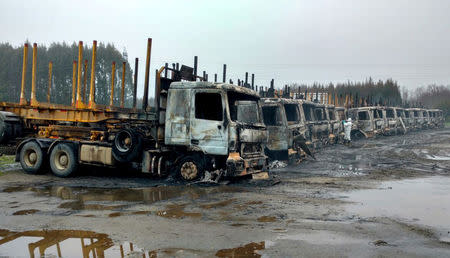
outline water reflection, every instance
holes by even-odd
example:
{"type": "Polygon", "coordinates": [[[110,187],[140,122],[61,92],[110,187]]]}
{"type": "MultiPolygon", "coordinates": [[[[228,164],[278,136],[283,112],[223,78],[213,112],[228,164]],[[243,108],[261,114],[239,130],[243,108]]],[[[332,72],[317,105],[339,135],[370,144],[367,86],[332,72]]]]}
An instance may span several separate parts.
{"type": "Polygon", "coordinates": [[[3,192],[9,193],[27,191],[33,192],[39,196],[57,197],[63,200],[69,201],[61,204],[59,208],[78,210],[112,210],[122,208],[128,204],[137,202],[142,203],[149,204],[170,199],[181,197],[185,199],[197,199],[208,194],[243,191],[241,189],[229,186],[209,187],[204,188],[193,186],[163,186],[143,188],[88,188],[61,186],[33,187],[27,186],[14,186],[3,189],[3,192]]]}
{"type": "Polygon", "coordinates": [[[176,248],[158,249],[151,251],[145,250],[129,242],[118,245],[114,244],[107,234],[97,233],[92,231],[72,230],[34,230],[18,232],[0,229],[0,257],[81,257],[85,258],[122,257],[135,257],[152,258],[161,256],[166,257],[181,256],[194,256],[209,257],[213,256],[222,257],[262,257],[258,252],[264,250],[266,246],[264,242],[254,243],[254,242],[234,248],[215,251],[176,248]]]}
{"type": "Polygon", "coordinates": [[[90,231],[70,230],[53,230],[33,231],[15,232],[7,230],[0,230],[0,256],[5,257],[73,257],[92,257],[96,258],[109,257],[126,257],[132,254],[138,254],[142,257],[155,257],[154,252],[147,252],[135,246],[131,243],[127,243],[122,245],[115,245],[107,235],[90,231]]]}

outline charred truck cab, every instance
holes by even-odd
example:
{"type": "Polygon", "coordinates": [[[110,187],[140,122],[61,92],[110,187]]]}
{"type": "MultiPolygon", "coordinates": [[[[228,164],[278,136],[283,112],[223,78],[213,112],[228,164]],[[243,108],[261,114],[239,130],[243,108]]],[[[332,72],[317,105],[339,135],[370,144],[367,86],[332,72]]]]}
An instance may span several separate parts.
{"type": "Polygon", "coordinates": [[[284,107],[280,98],[264,98],[262,104],[263,120],[268,132],[268,141],[266,146],[265,151],[268,156],[270,160],[289,160],[288,149],[292,148],[292,134],[289,129],[285,111],[284,107]]]}
{"type": "Polygon", "coordinates": [[[329,142],[334,144],[338,142],[339,136],[341,132],[343,132],[341,124],[342,124],[342,121],[338,119],[337,111],[334,105],[326,105],[326,109],[327,117],[329,121],[329,142]]]}
{"type": "Polygon", "coordinates": [[[374,133],[377,135],[382,135],[385,133],[386,125],[386,115],[385,108],[380,106],[372,107],[373,113],[374,133]]]}
{"type": "Polygon", "coordinates": [[[375,135],[375,130],[373,116],[373,109],[369,107],[364,107],[360,108],[353,108],[349,109],[349,117],[351,117],[352,118],[354,122],[352,126],[352,133],[351,131],[352,138],[359,138],[363,136],[367,138],[376,136],[375,135]]]}
{"type": "Polygon", "coordinates": [[[347,113],[345,108],[343,107],[335,107],[336,113],[336,118],[339,122],[339,126],[338,133],[339,131],[338,137],[338,141],[339,143],[343,143],[344,137],[345,133],[344,135],[343,121],[346,120],[347,120],[347,113]]]}
{"type": "Polygon", "coordinates": [[[202,82],[173,82],[168,92],[167,106],[165,124],[164,145],[173,147],[179,154],[172,159],[174,164],[178,163],[177,172],[187,179],[194,176],[193,170],[205,169],[212,170],[222,169],[226,171],[224,176],[241,176],[266,171],[267,159],[264,153],[264,146],[267,140],[267,133],[266,128],[262,121],[262,115],[259,96],[255,91],[229,84],[202,82]]]}
{"type": "Polygon", "coordinates": [[[418,108],[409,108],[405,110],[409,113],[410,120],[409,118],[410,129],[415,131],[420,129],[420,121],[419,115],[418,108]]]}
{"type": "Polygon", "coordinates": [[[404,109],[404,117],[405,117],[403,121],[405,124],[407,130],[414,130],[414,120],[413,116],[410,111],[409,109],[404,109]]]}
{"type": "Polygon", "coordinates": [[[431,127],[433,128],[437,128],[441,127],[441,119],[440,115],[441,111],[438,109],[431,109],[429,110],[428,110],[430,115],[431,127]]]}
{"type": "Polygon", "coordinates": [[[305,123],[303,110],[301,105],[302,101],[300,100],[280,98],[267,98],[263,100],[263,111],[264,121],[268,129],[269,135],[269,140],[266,149],[266,153],[271,160],[298,160],[310,152],[305,143],[309,133],[306,127],[305,123]]]}
{"type": "Polygon", "coordinates": [[[423,129],[427,129],[431,127],[431,121],[428,110],[426,109],[421,109],[422,115],[424,120],[424,124],[423,129]]]}
{"type": "Polygon", "coordinates": [[[396,135],[398,130],[398,119],[396,113],[396,111],[394,107],[387,107],[385,108],[386,116],[386,127],[385,134],[388,135],[396,135]]]}
{"type": "Polygon", "coordinates": [[[303,110],[305,115],[305,122],[309,132],[309,138],[305,139],[307,140],[306,144],[312,149],[316,150],[322,147],[328,143],[329,139],[329,123],[326,112],[325,106],[326,105],[304,100],[302,103],[303,110]]]}
{"type": "Polygon", "coordinates": [[[397,107],[395,108],[398,122],[399,127],[398,128],[398,132],[403,133],[401,134],[406,134],[408,129],[407,130],[406,117],[405,110],[406,109],[397,107]]]}

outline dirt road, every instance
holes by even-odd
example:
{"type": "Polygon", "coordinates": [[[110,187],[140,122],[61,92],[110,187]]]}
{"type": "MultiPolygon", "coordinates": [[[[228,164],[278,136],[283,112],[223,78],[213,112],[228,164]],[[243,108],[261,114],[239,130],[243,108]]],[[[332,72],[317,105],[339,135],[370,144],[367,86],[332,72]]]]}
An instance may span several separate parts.
{"type": "Polygon", "coordinates": [[[36,256],[40,252],[68,257],[80,257],[83,249],[85,255],[94,249],[97,256],[116,257],[123,255],[153,257],[229,256],[298,257],[344,256],[357,257],[381,255],[401,257],[450,257],[450,249],[450,202],[450,128],[409,133],[403,136],[382,137],[354,142],[351,147],[334,146],[321,150],[316,156],[316,160],[309,159],[300,164],[273,170],[273,179],[264,181],[243,181],[217,185],[199,185],[183,186],[167,180],[157,180],[135,175],[120,176],[117,171],[86,171],[76,178],[60,179],[49,174],[34,176],[27,175],[17,169],[17,165],[0,165],[0,232],[0,255],[18,255],[29,256],[30,248],[36,256]]]}

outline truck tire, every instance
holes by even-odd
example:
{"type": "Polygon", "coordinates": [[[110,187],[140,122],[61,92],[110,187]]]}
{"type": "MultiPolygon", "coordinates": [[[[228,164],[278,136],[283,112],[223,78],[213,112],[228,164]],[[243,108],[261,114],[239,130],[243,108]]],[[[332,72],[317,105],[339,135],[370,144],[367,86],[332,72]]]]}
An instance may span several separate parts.
{"type": "Polygon", "coordinates": [[[19,157],[20,163],[24,171],[29,174],[37,174],[41,172],[42,164],[43,166],[45,156],[44,153],[37,142],[33,141],[30,141],[25,144],[20,151],[19,157]]]}
{"type": "Polygon", "coordinates": [[[116,134],[112,148],[112,154],[115,159],[120,162],[124,163],[129,162],[133,160],[138,157],[142,149],[142,141],[141,136],[133,131],[128,129],[125,129],[116,134]]]}
{"type": "Polygon", "coordinates": [[[50,156],[50,167],[54,175],[61,177],[67,177],[74,174],[78,167],[78,157],[77,152],[75,148],[72,144],[66,143],[58,143],[52,150],[50,156]]]}
{"type": "Polygon", "coordinates": [[[192,181],[203,177],[204,175],[204,165],[201,159],[196,155],[192,155],[184,157],[180,160],[176,170],[176,176],[185,181],[192,181]]]}
{"type": "Polygon", "coordinates": [[[6,122],[1,119],[0,120],[0,144],[4,144],[8,142],[9,139],[8,134],[8,130],[6,122]]]}

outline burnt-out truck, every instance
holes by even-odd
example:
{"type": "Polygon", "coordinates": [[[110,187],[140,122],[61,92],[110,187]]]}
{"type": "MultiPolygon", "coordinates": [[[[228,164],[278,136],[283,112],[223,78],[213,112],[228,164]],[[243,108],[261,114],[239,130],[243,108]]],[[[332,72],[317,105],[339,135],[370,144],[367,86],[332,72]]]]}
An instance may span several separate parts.
{"type": "Polygon", "coordinates": [[[306,123],[309,133],[309,138],[307,144],[316,150],[321,148],[325,146],[329,143],[330,127],[330,122],[327,115],[325,104],[309,101],[304,101],[302,106],[304,111],[306,123]]]}
{"type": "MultiPolygon", "coordinates": [[[[196,61],[193,68],[185,66],[169,68],[167,64],[156,71],[154,107],[148,106],[149,77],[151,38],[148,42],[143,104],[142,109],[136,108],[137,73],[134,80],[133,108],[124,108],[124,83],[122,83],[122,92],[120,108],[114,101],[114,78],[111,83],[110,105],[102,105],[95,102],[95,77],[91,78],[89,98],[81,98],[81,72],[76,80],[76,66],[74,62],[72,105],[63,105],[40,102],[36,99],[36,43],[33,48],[33,70],[31,96],[30,101],[26,100],[24,87],[25,83],[26,64],[23,73],[20,103],[10,103],[0,102],[0,110],[3,115],[1,124],[6,125],[2,137],[16,134],[23,137],[14,125],[18,124],[20,128],[27,131],[27,138],[19,143],[16,149],[16,157],[25,172],[32,174],[38,173],[49,167],[56,176],[67,177],[75,174],[81,165],[86,165],[119,168],[123,171],[133,169],[156,176],[165,176],[171,173],[183,180],[190,181],[202,178],[207,170],[217,179],[223,176],[230,177],[260,174],[259,178],[267,176],[267,157],[264,152],[264,147],[267,141],[267,132],[262,120],[260,98],[257,92],[233,84],[207,82],[207,78],[197,76],[196,61]]],[[[95,74],[96,42],[94,41],[92,55],[92,70],[91,74],[95,74]]],[[[80,42],[78,60],[82,62],[82,42],[80,42]]],[[[26,62],[27,44],[24,50],[24,65],[26,62]]]]}
{"type": "Polygon", "coordinates": [[[352,108],[348,110],[348,114],[351,119],[352,117],[353,123],[351,133],[351,138],[359,138],[364,137],[368,138],[376,136],[376,130],[374,122],[374,107],[361,107],[359,108],[352,108]]]}
{"type": "Polygon", "coordinates": [[[385,107],[379,106],[374,106],[376,107],[371,107],[373,113],[374,133],[376,135],[384,135],[387,126],[385,125],[387,124],[385,107]]]}
{"type": "Polygon", "coordinates": [[[395,135],[398,133],[400,125],[399,124],[399,118],[397,117],[396,110],[394,107],[385,107],[386,121],[385,135],[395,135]]]}
{"type": "Polygon", "coordinates": [[[74,174],[80,164],[107,166],[108,167],[132,165],[144,173],[162,176],[174,172],[176,176],[188,181],[201,178],[206,170],[210,171],[223,170],[225,176],[242,176],[266,171],[267,159],[264,153],[264,146],[267,139],[267,132],[262,120],[261,108],[258,94],[245,88],[229,84],[202,82],[172,82],[167,90],[167,99],[162,101],[159,113],[148,113],[147,118],[128,122],[109,129],[85,128],[70,126],[55,128],[51,126],[40,128],[39,137],[24,140],[17,149],[17,159],[27,173],[37,173],[42,169],[44,164],[48,162],[53,173],[61,178],[74,174]]]}
{"type": "MultiPolygon", "coordinates": [[[[328,104],[326,105],[327,117],[329,121],[329,143],[333,144],[338,143],[340,139],[343,139],[343,125],[342,121],[346,119],[340,120],[340,117],[342,113],[338,114],[338,109],[333,105],[328,104]]],[[[345,110],[340,109],[339,110],[343,111],[345,110]]]]}
{"type": "Polygon", "coordinates": [[[306,127],[302,104],[303,100],[282,98],[264,98],[262,102],[263,119],[268,131],[269,138],[266,147],[266,153],[270,160],[281,160],[298,161],[307,154],[312,155],[309,149],[306,145],[306,139],[309,138],[309,132],[306,127]]]}

